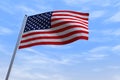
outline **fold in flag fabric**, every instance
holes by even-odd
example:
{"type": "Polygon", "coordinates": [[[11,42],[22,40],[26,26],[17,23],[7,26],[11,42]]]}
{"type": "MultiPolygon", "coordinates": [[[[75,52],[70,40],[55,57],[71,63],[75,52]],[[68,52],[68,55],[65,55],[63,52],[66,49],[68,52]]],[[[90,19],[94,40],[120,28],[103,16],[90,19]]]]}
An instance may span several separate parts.
{"type": "Polygon", "coordinates": [[[30,16],[28,16],[28,17],[25,24],[25,28],[24,28],[21,40],[20,39],[19,49],[25,48],[38,45],[62,45],[70,43],[80,39],[83,40],[88,40],[88,21],[89,13],[78,12],[74,11],[64,10],[57,10],[59,11],[55,11],[47,12],[30,16]]]}

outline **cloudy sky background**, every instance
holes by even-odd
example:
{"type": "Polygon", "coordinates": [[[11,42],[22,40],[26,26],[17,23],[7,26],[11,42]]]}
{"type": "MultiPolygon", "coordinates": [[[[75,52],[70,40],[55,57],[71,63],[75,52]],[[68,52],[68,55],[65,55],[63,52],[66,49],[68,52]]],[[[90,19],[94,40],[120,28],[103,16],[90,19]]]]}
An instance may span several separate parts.
{"type": "Polygon", "coordinates": [[[37,46],[20,50],[17,53],[15,60],[9,80],[120,80],[120,0],[23,0],[1,0],[0,3],[0,80],[4,80],[6,75],[6,74],[15,45],[17,40],[18,34],[20,30],[23,19],[25,14],[30,15],[56,10],[71,10],[90,13],[89,20],[89,32],[90,32],[88,41],[80,40],[77,41],[67,45],[59,46],[37,46]]]}

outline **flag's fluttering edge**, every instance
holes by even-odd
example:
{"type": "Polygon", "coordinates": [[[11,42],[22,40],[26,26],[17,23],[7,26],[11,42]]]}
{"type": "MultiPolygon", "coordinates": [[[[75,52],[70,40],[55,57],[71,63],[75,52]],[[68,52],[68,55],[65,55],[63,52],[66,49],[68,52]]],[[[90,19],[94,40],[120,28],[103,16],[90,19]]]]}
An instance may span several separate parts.
{"type": "Polygon", "coordinates": [[[25,48],[37,45],[61,45],[70,43],[75,41],[79,39],[88,40],[88,19],[89,13],[78,12],[74,11],[62,10],[58,10],[60,11],[53,11],[39,14],[30,16],[28,16],[25,26],[22,36],[19,46],[19,49],[24,48],[25,48]]]}

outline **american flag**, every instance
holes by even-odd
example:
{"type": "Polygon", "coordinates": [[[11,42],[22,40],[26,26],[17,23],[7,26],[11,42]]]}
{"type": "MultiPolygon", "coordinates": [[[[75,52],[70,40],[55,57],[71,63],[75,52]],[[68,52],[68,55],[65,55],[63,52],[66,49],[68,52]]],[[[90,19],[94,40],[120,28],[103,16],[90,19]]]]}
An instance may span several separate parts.
{"type": "Polygon", "coordinates": [[[86,40],[88,40],[88,19],[89,13],[78,12],[74,11],[64,10],[57,10],[59,11],[55,11],[47,12],[30,16],[28,16],[25,26],[22,36],[19,46],[19,49],[25,48],[37,45],[61,45],[70,43],[75,41],[79,39],[86,40]]]}

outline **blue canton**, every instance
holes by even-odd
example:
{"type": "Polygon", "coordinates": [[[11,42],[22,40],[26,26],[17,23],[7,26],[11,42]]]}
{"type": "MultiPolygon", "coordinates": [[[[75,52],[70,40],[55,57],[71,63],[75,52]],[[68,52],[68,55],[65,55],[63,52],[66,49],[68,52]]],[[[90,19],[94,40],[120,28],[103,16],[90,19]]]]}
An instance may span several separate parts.
{"type": "Polygon", "coordinates": [[[29,31],[36,30],[45,29],[49,29],[51,26],[51,20],[52,12],[48,12],[44,13],[31,16],[28,17],[26,23],[24,31],[24,33],[29,31]]]}

